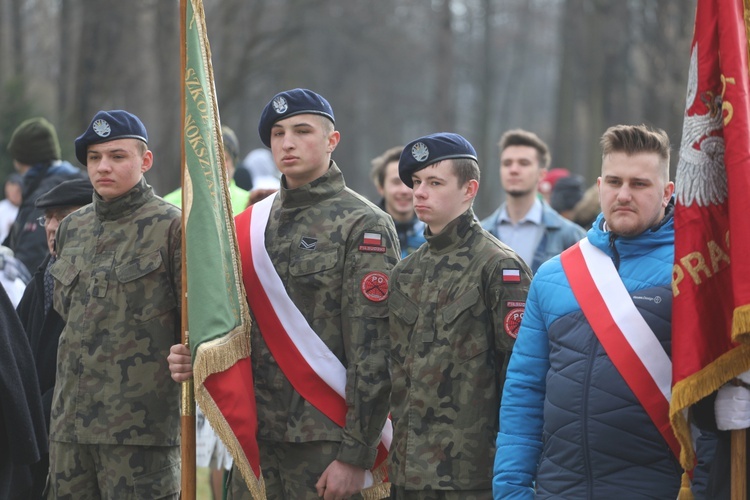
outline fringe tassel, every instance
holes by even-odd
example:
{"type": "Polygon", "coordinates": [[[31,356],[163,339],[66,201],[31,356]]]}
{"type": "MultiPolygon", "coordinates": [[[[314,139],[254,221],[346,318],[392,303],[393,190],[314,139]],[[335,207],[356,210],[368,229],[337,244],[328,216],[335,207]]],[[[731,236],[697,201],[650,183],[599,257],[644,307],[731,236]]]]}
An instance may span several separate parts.
{"type": "Polygon", "coordinates": [[[734,309],[732,325],[732,340],[737,343],[746,342],[750,343],[750,304],[740,306],[734,309]]]}
{"type": "MultiPolygon", "coordinates": [[[[681,452],[680,461],[685,470],[692,470],[695,463],[695,453],[693,449],[691,432],[688,418],[687,409],[691,406],[718,389],[722,385],[744,371],[750,370],[750,344],[743,344],[726,353],[701,370],[680,381],[673,387],[670,408],[670,419],[675,434],[681,445],[681,452]]],[[[750,315],[750,308],[746,313],[750,315]]]]}
{"type": "Polygon", "coordinates": [[[678,494],[677,500],[694,500],[694,497],[690,488],[691,483],[689,477],[687,473],[683,473],[681,479],[681,485],[680,490],[678,494]]]}
{"type": "Polygon", "coordinates": [[[366,489],[361,491],[361,494],[364,500],[378,500],[390,497],[391,493],[390,492],[391,483],[387,482],[382,482],[379,484],[377,484],[366,489]]]}
{"type": "Polygon", "coordinates": [[[379,500],[385,498],[389,498],[390,496],[391,483],[387,481],[387,459],[377,468],[372,471],[374,485],[361,491],[361,494],[364,500],[379,500]]]}
{"type": "Polygon", "coordinates": [[[265,484],[262,475],[256,477],[240,444],[223,415],[214,401],[210,396],[203,383],[210,375],[224,371],[228,369],[241,359],[249,357],[250,353],[250,338],[249,334],[251,322],[248,314],[241,325],[223,337],[199,344],[194,361],[195,399],[217,434],[231,454],[247,485],[252,498],[256,500],[266,500],[265,484]]]}

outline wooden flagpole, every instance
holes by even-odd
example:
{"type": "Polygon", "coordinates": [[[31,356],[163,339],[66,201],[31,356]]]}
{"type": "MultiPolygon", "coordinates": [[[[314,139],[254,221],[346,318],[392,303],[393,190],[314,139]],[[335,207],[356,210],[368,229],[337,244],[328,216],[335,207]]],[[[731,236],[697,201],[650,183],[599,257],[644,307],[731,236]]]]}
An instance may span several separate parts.
{"type": "MultiPolygon", "coordinates": [[[[181,411],[181,500],[196,500],[196,445],[195,404],[193,380],[191,379],[182,383],[181,411]]],[[[186,248],[186,222],[183,214],[182,223],[182,248],[181,279],[182,285],[181,310],[182,334],[181,341],[189,348],[187,281],[186,248]]],[[[180,131],[184,125],[186,111],[184,78],[186,67],[186,26],[187,0],[180,0],[180,76],[181,100],[180,131]]],[[[184,179],[186,165],[184,132],[180,135],[181,153],[181,179],[184,179]]],[[[184,207],[186,190],[182,189],[183,207],[184,207]]]]}
{"type": "Polygon", "coordinates": [[[747,496],[747,462],[746,435],[747,429],[731,430],[731,500],[746,500],[747,496]]]}

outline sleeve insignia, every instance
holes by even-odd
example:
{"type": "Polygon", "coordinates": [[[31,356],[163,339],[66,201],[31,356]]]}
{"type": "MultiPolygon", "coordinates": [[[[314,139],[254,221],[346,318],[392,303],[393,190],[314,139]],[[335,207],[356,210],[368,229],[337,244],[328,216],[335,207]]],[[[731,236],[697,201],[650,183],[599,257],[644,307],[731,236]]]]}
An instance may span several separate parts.
{"type": "Polygon", "coordinates": [[[363,294],[367,299],[373,302],[381,302],[387,299],[388,295],[388,275],[382,272],[377,271],[373,271],[366,274],[361,281],[360,287],[363,294]]]}
{"type": "Polygon", "coordinates": [[[365,232],[363,236],[362,242],[358,248],[360,252],[379,253],[385,253],[387,249],[383,245],[383,239],[382,234],[373,232],[365,232]]]}
{"type": "Polygon", "coordinates": [[[514,339],[517,338],[524,312],[524,308],[516,308],[509,311],[506,315],[504,319],[504,327],[505,333],[514,339]]]}

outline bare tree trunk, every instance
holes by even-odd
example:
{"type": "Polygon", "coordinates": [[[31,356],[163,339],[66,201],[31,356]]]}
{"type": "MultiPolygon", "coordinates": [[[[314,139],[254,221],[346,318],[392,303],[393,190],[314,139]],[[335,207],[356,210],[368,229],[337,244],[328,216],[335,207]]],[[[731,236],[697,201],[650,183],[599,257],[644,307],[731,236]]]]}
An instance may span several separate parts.
{"type": "Polygon", "coordinates": [[[438,28],[435,32],[437,51],[435,55],[437,59],[436,64],[435,98],[434,103],[437,113],[435,124],[437,129],[441,131],[452,130],[455,126],[455,111],[454,76],[455,58],[454,54],[455,40],[452,23],[451,0],[443,0],[442,5],[438,13],[438,28]]]}
{"type": "Polygon", "coordinates": [[[23,0],[10,0],[11,14],[12,52],[11,57],[13,69],[16,75],[22,77],[24,74],[24,55],[23,20],[21,12],[23,0]]]}

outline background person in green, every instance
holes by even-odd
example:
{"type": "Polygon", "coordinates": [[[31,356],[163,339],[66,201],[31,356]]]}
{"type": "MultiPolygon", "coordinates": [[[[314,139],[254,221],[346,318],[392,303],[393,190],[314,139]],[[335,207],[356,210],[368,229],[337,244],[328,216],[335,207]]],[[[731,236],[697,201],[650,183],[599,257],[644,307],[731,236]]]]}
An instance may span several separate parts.
{"type": "Polygon", "coordinates": [[[479,187],[480,173],[475,150],[462,136],[451,133],[439,133],[417,139],[406,146],[400,157],[399,174],[405,184],[413,188],[415,214],[427,225],[425,244],[397,264],[390,276],[389,320],[391,343],[391,414],[394,426],[393,443],[390,452],[389,474],[393,499],[420,499],[491,500],[491,480],[495,449],[492,441],[498,430],[497,416],[506,367],[520,324],[531,279],[531,271],[514,251],[484,230],[475,218],[472,206],[479,187]]]}
{"type": "MultiPolygon", "coordinates": [[[[222,135],[224,147],[224,155],[227,174],[229,181],[229,191],[233,214],[241,213],[248,205],[250,196],[249,192],[237,186],[234,179],[235,166],[239,157],[239,144],[235,133],[227,126],[222,126],[222,135]]],[[[162,197],[167,201],[179,207],[182,207],[182,188],[179,188],[162,197]]]]}

